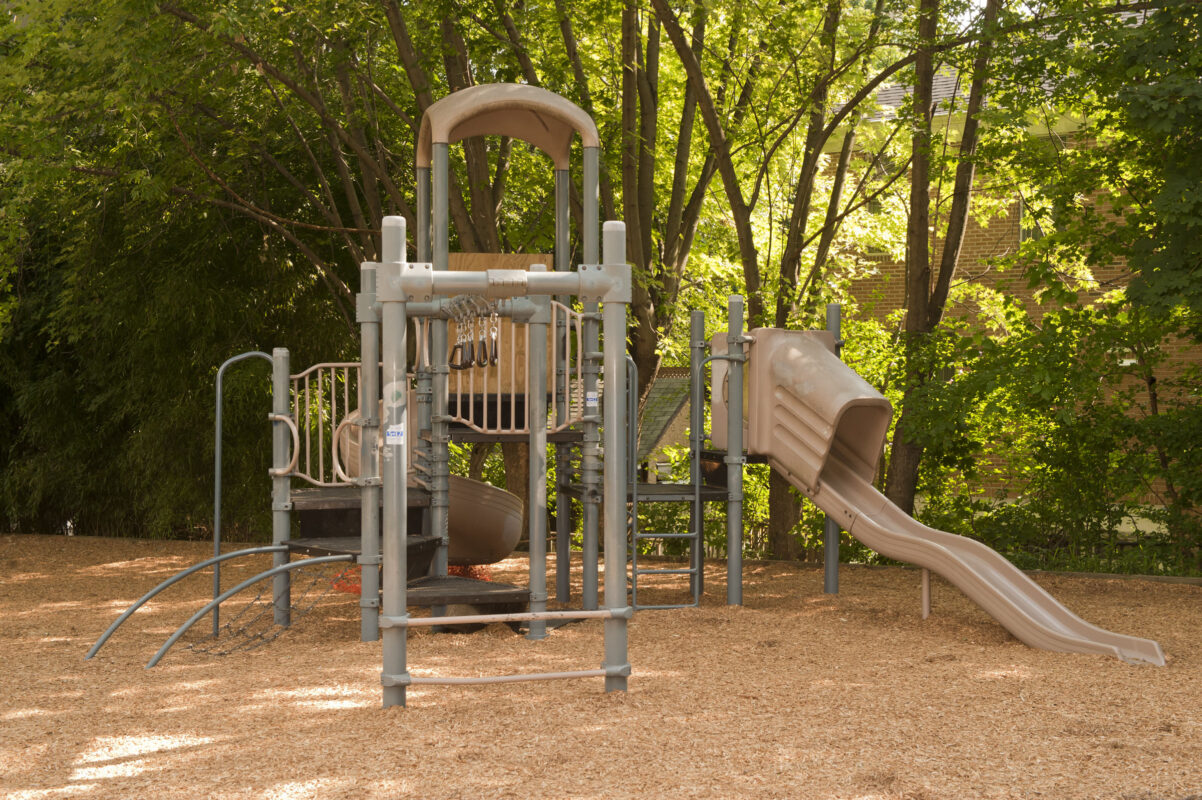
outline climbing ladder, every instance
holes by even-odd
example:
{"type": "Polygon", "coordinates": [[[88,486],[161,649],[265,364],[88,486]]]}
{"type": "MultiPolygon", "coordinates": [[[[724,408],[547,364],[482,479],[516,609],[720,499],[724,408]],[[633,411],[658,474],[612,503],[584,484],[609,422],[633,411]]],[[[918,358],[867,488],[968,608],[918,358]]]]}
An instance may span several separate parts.
{"type": "MultiPolygon", "coordinates": [[[[690,470],[688,483],[639,483],[637,472],[637,459],[631,458],[628,485],[631,562],[630,585],[632,607],[636,609],[669,609],[698,606],[704,590],[704,525],[703,502],[727,501],[728,568],[735,567],[741,576],[742,516],[742,444],[732,437],[731,448],[725,454],[728,478],[726,487],[705,484],[702,477],[701,460],[704,441],[704,378],[706,365],[711,361],[743,361],[742,297],[731,296],[729,310],[728,353],[708,355],[703,311],[693,311],[690,317],[690,345],[689,436],[690,470]],[[639,508],[642,503],[691,503],[688,531],[643,531],[639,529],[639,508]],[[686,575],[689,582],[687,603],[643,604],[638,601],[639,578],[656,575],[686,575]],[[687,541],[689,552],[689,567],[641,567],[639,560],[641,542],[687,541]]],[[[741,389],[728,406],[727,427],[742,427],[742,395],[741,389]]],[[[629,378],[628,415],[637,420],[637,374],[629,378]]],[[[633,424],[628,435],[630,453],[638,453],[638,428],[633,424]]],[[[634,373],[634,362],[628,359],[628,372],[634,373]]],[[[741,602],[741,581],[732,581],[740,586],[737,602],[741,602]]]]}

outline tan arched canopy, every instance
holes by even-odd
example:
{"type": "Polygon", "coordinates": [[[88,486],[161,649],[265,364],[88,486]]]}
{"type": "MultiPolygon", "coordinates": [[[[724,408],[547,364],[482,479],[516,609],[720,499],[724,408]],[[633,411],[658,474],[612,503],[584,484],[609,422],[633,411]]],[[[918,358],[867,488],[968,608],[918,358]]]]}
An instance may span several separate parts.
{"type": "Polygon", "coordinates": [[[599,147],[599,132],[590,116],[569,100],[539,87],[519,84],[484,84],[460,90],[432,104],[424,113],[419,134],[416,161],[418,168],[431,167],[433,143],[453,144],[470,137],[484,135],[499,135],[524,140],[544,151],[553,161],[556,169],[568,170],[572,135],[579,133],[584,147],[599,147]]]}

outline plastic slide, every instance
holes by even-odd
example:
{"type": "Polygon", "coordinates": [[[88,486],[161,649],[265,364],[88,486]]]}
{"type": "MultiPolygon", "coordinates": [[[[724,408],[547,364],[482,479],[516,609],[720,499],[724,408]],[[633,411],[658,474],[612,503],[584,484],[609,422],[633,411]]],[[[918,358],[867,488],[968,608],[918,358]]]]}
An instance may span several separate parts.
{"type": "Polygon", "coordinates": [[[486,483],[451,474],[449,487],[448,530],[449,537],[448,562],[452,565],[469,565],[494,563],[510,555],[519,542],[522,532],[524,505],[516,495],[486,483]]]}
{"type": "Polygon", "coordinates": [[[1077,617],[998,553],[977,541],[924,526],[893,504],[871,485],[892,412],[889,402],[835,356],[830,334],[759,329],[754,332],[748,376],[748,450],[766,455],[773,466],[858,540],[884,556],[927,568],[951,582],[1025,644],[1052,651],[1109,654],[1126,661],[1165,665],[1164,654],[1156,641],[1106,631],[1077,617]]]}
{"type": "MultiPolygon", "coordinates": [[[[508,556],[518,544],[523,530],[524,501],[511,493],[486,483],[451,474],[449,478],[448,515],[448,563],[452,565],[477,565],[494,563],[508,556]]],[[[336,440],[339,461],[348,477],[354,478],[360,475],[360,427],[346,424],[336,440]]],[[[415,486],[415,472],[411,469],[409,475],[410,486],[415,486]]],[[[361,415],[357,409],[347,417],[352,421],[361,415]]],[[[408,442],[410,463],[412,464],[412,437],[408,442]]],[[[411,393],[410,408],[415,404],[411,393]]]]}

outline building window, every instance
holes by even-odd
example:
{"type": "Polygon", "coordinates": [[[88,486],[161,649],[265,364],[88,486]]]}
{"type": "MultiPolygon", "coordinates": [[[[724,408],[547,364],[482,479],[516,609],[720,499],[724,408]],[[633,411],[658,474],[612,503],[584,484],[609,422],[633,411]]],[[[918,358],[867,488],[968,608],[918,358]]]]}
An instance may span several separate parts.
{"type": "Polygon", "coordinates": [[[1026,199],[1020,197],[1019,210],[1020,243],[1042,239],[1045,233],[1035,215],[1031,210],[1026,199]]]}

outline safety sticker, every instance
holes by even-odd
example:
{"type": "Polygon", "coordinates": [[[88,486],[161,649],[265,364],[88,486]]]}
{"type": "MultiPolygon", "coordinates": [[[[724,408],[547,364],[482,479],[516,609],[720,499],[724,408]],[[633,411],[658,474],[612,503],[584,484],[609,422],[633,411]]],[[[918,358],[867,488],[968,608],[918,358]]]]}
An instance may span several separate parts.
{"type": "Polygon", "coordinates": [[[404,425],[391,425],[386,428],[385,435],[385,441],[387,445],[396,446],[403,446],[405,441],[405,430],[404,425]]]}
{"type": "Polygon", "coordinates": [[[594,391],[586,392],[586,406],[590,408],[595,408],[599,405],[598,397],[598,393],[594,391]]]}

